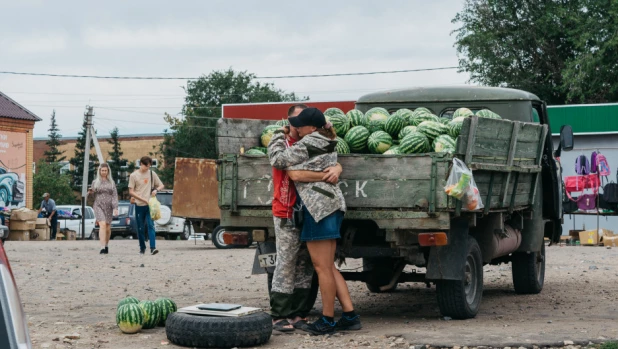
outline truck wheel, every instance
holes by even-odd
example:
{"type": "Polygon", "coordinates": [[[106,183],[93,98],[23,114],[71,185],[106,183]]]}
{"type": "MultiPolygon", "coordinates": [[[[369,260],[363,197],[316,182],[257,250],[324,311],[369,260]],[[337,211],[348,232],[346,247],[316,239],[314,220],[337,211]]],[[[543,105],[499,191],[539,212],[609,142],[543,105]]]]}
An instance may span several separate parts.
{"type": "Polygon", "coordinates": [[[370,273],[365,283],[369,291],[375,293],[391,292],[397,288],[397,284],[390,289],[383,291],[379,288],[389,284],[395,272],[395,261],[391,258],[363,258],[363,271],[370,273]]]}
{"type": "Polygon", "coordinates": [[[212,237],[212,241],[216,248],[221,249],[230,249],[234,247],[234,245],[226,245],[223,239],[223,234],[226,230],[222,227],[218,226],[213,230],[212,237]]]}
{"type": "Polygon", "coordinates": [[[190,223],[185,222],[185,223],[183,227],[183,231],[180,235],[181,240],[188,240],[191,234],[191,227],[190,223]]]}
{"type": "Polygon", "coordinates": [[[174,312],[169,315],[166,321],[165,327],[167,338],[173,343],[182,346],[204,348],[254,347],[268,342],[272,334],[272,320],[270,315],[264,312],[257,313],[239,317],[229,317],[207,316],[194,315],[183,313],[174,312]]]}
{"type": "Polygon", "coordinates": [[[512,274],[515,292],[519,294],[539,294],[543,288],[544,283],[545,263],[545,245],[543,242],[541,251],[533,253],[518,252],[513,254],[512,259],[512,274]]]}
{"type": "Polygon", "coordinates": [[[439,280],[436,284],[438,304],[441,314],[456,319],[465,319],[474,318],[478,312],[482,297],[483,289],[483,266],[481,250],[476,240],[472,237],[468,237],[467,244],[467,254],[464,268],[462,268],[462,280],[439,280]]]}

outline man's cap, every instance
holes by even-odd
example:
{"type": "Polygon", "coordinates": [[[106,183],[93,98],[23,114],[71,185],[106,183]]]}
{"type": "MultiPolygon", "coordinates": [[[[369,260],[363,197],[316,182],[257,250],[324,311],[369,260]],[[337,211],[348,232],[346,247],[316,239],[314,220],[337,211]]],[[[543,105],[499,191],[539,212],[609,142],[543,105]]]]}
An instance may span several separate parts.
{"type": "Polygon", "coordinates": [[[319,109],[315,108],[306,108],[297,116],[288,118],[291,125],[295,127],[312,126],[319,128],[324,126],[326,123],[326,119],[323,113],[319,109]]]}
{"type": "Polygon", "coordinates": [[[44,193],[46,194],[43,194],[42,198],[47,198],[45,197],[49,196],[49,193],[44,193]]]}

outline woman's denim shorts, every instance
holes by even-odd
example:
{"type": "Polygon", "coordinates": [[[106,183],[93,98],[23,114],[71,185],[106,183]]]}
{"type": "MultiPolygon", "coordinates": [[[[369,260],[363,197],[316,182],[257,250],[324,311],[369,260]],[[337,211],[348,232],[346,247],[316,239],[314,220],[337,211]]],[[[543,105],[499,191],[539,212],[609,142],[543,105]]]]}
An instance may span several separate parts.
{"type": "Polygon", "coordinates": [[[315,221],[306,208],[306,206],[303,206],[303,227],[300,238],[301,241],[313,241],[337,239],[340,238],[340,230],[344,216],[344,212],[337,210],[317,223],[315,221]]]}

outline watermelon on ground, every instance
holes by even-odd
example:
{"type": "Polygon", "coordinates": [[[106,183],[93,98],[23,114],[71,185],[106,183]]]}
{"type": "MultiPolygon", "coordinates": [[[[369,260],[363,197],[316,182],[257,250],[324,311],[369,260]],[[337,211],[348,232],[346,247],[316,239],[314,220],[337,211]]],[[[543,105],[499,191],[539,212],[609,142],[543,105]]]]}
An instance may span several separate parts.
{"type": "Polygon", "coordinates": [[[398,135],[398,139],[402,139],[408,134],[412,132],[417,132],[417,126],[407,126],[403,128],[398,135]]]}
{"type": "Polygon", "coordinates": [[[386,109],[378,107],[374,108],[372,108],[368,110],[365,114],[366,118],[367,118],[368,122],[370,122],[374,120],[380,120],[384,122],[386,122],[386,121],[390,115],[386,109]]]}
{"type": "Polygon", "coordinates": [[[262,146],[267,148],[269,144],[275,131],[281,128],[281,126],[274,125],[270,125],[265,127],[262,133],[260,138],[262,146]]]}
{"type": "MultiPolygon", "coordinates": [[[[332,113],[328,116],[326,116],[326,119],[331,122],[335,131],[337,135],[342,137],[346,134],[350,127],[350,122],[346,115],[342,113],[332,113]]],[[[339,110],[340,109],[334,108],[329,109],[335,109],[339,110]]]]}
{"type": "Polygon", "coordinates": [[[424,121],[417,126],[417,131],[424,134],[431,141],[437,137],[442,134],[446,134],[448,131],[448,127],[438,122],[432,121],[424,121]]]}
{"type": "Polygon", "coordinates": [[[384,131],[391,135],[391,137],[396,138],[401,130],[405,125],[406,123],[403,117],[396,113],[394,114],[389,116],[384,126],[384,131]]]}
{"type": "Polygon", "coordinates": [[[455,145],[456,147],[455,141],[451,136],[447,135],[439,135],[433,142],[432,146],[434,151],[437,152],[441,152],[454,153],[455,151],[455,145]]]}
{"type": "Polygon", "coordinates": [[[360,126],[366,126],[367,124],[367,120],[365,114],[358,110],[354,109],[349,111],[346,115],[350,121],[350,123],[351,127],[360,126]]]}
{"type": "Polygon", "coordinates": [[[124,298],[118,302],[117,307],[117,309],[126,304],[137,304],[140,302],[138,298],[131,296],[127,296],[129,297],[124,298]]]}
{"type": "Polygon", "coordinates": [[[399,146],[399,150],[402,154],[423,153],[428,152],[430,145],[429,139],[423,134],[419,132],[411,132],[402,139],[399,146]]]}
{"type": "Polygon", "coordinates": [[[338,136],[337,135],[336,141],[337,139],[336,152],[339,154],[348,154],[350,153],[350,149],[346,141],[342,138],[338,136]]]}
{"type": "Polygon", "coordinates": [[[155,304],[159,307],[161,314],[159,322],[159,326],[164,326],[167,318],[170,313],[176,312],[177,308],[177,307],[174,301],[173,301],[169,298],[162,297],[155,300],[155,304]]]}
{"type": "Polygon", "coordinates": [[[356,126],[351,128],[345,136],[344,139],[352,152],[359,152],[365,149],[367,145],[367,141],[370,135],[368,129],[362,126],[356,126]]]}
{"type": "Polygon", "coordinates": [[[145,300],[147,301],[142,301],[138,304],[144,312],[144,318],[143,329],[148,329],[156,327],[160,321],[161,317],[161,311],[157,305],[152,301],[145,300]]]}
{"type": "Polygon", "coordinates": [[[447,126],[449,127],[448,134],[453,138],[454,138],[458,137],[460,133],[462,128],[463,122],[453,120],[455,121],[451,121],[447,126]]]}
{"type": "Polygon", "coordinates": [[[388,150],[392,146],[393,142],[392,138],[387,132],[383,131],[376,131],[369,136],[368,141],[368,148],[371,153],[376,154],[382,154],[388,150]]]}
{"type": "Polygon", "coordinates": [[[138,304],[132,303],[122,305],[118,308],[116,318],[116,322],[118,326],[123,333],[132,334],[139,332],[142,328],[144,323],[144,313],[141,307],[138,304]]]}
{"type": "Polygon", "coordinates": [[[453,118],[462,117],[466,117],[473,116],[474,114],[470,109],[466,108],[458,108],[453,114],[453,118]]]}

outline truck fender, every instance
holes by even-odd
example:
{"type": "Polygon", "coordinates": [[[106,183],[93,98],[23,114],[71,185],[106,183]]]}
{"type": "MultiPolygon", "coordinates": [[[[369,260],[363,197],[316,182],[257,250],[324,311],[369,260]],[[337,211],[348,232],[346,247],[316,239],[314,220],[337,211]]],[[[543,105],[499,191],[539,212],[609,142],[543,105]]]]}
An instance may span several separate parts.
{"type": "Polygon", "coordinates": [[[426,279],[431,280],[461,280],[465,273],[461,271],[465,264],[467,253],[468,225],[468,220],[463,218],[456,218],[451,220],[450,224],[451,228],[448,234],[448,244],[444,246],[434,246],[430,248],[429,259],[427,266],[426,279]]]}
{"type": "Polygon", "coordinates": [[[269,273],[274,273],[274,267],[269,267],[265,268],[261,267],[258,258],[259,255],[265,254],[276,253],[276,246],[275,242],[271,241],[265,242],[258,242],[254,258],[254,261],[252,271],[252,275],[255,275],[269,273]]]}

